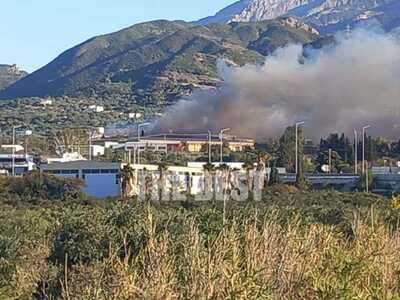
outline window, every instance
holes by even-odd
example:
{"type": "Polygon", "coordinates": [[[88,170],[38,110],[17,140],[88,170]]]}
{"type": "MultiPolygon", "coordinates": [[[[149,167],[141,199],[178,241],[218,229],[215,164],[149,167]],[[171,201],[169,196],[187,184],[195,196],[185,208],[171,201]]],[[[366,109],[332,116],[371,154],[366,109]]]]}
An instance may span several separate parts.
{"type": "Polygon", "coordinates": [[[101,172],[99,173],[104,174],[116,174],[118,173],[118,169],[103,169],[99,171],[101,172]]]}
{"type": "Polygon", "coordinates": [[[120,174],[116,174],[115,176],[116,180],[117,181],[115,181],[118,186],[120,184],[120,180],[121,178],[120,174]]]}
{"type": "Polygon", "coordinates": [[[59,170],[46,170],[43,172],[47,173],[52,174],[61,174],[61,171],[59,170]]]}
{"type": "Polygon", "coordinates": [[[79,174],[79,170],[62,170],[58,172],[61,172],[59,173],[57,174],[79,174]]]}
{"type": "Polygon", "coordinates": [[[83,169],[83,174],[99,174],[100,172],[100,170],[98,169],[85,169],[84,171],[83,169]]]}
{"type": "MultiPolygon", "coordinates": [[[[24,158],[14,158],[14,162],[17,163],[25,163],[26,161],[26,159],[24,158]]],[[[0,158],[0,162],[4,162],[7,163],[12,162],[12,157],[8,158],[0,158]]]]}
{"type": "Polygon", "coordinates": [[[117,174],[119,173],[119,169],[84,169],[83,172],[83,174],[117,174]]]}

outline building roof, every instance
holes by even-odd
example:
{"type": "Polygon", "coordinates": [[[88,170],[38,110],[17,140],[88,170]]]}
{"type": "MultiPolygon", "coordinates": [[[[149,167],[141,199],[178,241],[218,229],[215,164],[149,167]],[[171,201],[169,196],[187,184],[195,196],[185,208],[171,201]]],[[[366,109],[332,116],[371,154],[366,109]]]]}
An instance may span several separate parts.
{"type": "Polygon", "coordinates": [[[0,154],[0,158],[7,158],[12,159],[13,155],[14,157],[15,158],[26,158],[30,159],[34,157],[32,155],[18,154],[0,154]]]}
{"type": "MultiPolygon", "coordinates": [[[[161,140],[165,140],[163,141],[170,140],[184,142],[209,142],[209,137],[207,133],[201,134],[203,133],[197,134],[189,134],[169,133],[159,134],[147,136],[144,136],[140,139],[145,141],[154,140],[154,141],[161,140]]],[[[229,135],[225,135],[224,139],[226,142],[247,143],[255,143],[255,140],[250,138],[240,138],[233,136],[229,135]]],[[[220,141],[220,135],[211,135],[211,139],[213,142],[220,141]]]]}
{"type": "Polygon", "coordinates": [[[71,162],[56,162],[54,163],[41,165],[40,168],[41,169],[45,171],[50,170],[59,170],[86,169],[118,169],[121,167],[121,163],[115,162],[90,161],[73,161],[71,162]]]}

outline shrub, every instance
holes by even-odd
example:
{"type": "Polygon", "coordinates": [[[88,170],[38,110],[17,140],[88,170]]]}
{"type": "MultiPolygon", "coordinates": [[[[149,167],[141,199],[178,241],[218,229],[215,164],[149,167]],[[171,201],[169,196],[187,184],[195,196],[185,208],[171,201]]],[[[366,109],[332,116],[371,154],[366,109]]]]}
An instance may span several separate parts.
{"type": "Polygon", "coordinates": [[[83,181],[76,179],[67,179],[61,178],[48,174],[36,172],[30,172],[19,178],[18,177],[14,178],[11,177],[2,179],[0,183],[3,187],[6,194],[2,198],[6,197],[12,200],[16,198],[26,202],[37,203],[41,201],[68,200],[73,200],[84,199],[82,189],[84,185],[83,181]]]}

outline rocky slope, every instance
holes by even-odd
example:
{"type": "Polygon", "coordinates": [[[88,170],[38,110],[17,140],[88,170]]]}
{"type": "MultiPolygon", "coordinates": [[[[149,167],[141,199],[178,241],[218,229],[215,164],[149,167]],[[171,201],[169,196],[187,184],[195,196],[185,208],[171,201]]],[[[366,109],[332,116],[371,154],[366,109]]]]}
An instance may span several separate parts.
{"type": "Polygon", "coordinates": [[[227,8],[220,11],[214,16],[200,20],[198,23],[203,24],[233,22],[244,22],[266,20],[273,19],[280,16],[293,16],[299,18],[306,23],[316,28],[323,33],[331,33],[344,29],[349,25],[353,27],[361,23],[379,23],[386,31],[390,31],[400,26],[400,0],[241,0],[227,8]]]}
{"type": "Polygon", "coordinates": [[[19,81],[0,93],[1,98],[9,98],[39,96],[56,96],[60,95],[83,96],[123,95],[135,99],[137,103],[165,103],[176,100],[183,95],[189,94],[196,88],[211,88],[216,86],[219,81],[216,67],[218,59],[225,59],[231,64],[242,65],[246,63],[260,63],[264,61],[264,57],[279,47],[292,43],[306,44],[315,41],[319,36],[309,28],[291,18],[282,18],[276,20],[251,23],[214,24],[205,26],[195,26],[184,22],[156,21],[136,25],[118,32],[93,38],[65,52],[46,66],[19,81]]]}
{"type": "Polygon", "coordinates": [[[2,90],[6,88],[27,75],[28,73],[24,71],[18,69],[16,65],[12,65],[0,64],[0,90],[2,90]]]}

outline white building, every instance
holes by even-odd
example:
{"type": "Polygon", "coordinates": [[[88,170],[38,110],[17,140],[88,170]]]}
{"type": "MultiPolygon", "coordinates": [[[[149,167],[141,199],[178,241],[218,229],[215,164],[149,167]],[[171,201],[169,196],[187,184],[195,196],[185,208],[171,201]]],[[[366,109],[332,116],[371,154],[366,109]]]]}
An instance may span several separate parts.
{"type": "Polygon", "coordinates": [[[103,136],[105,133],[105,128],[103,127],[98,127],[97,130],[99,134],[99,135],[103,136]]]}
{"type": "MultiPolygon", "coordinates": [[[[139,139],[142,144],[138,146],[143,148],[143,144],[150,145],[149,150],[153,147],[157,148],[158,144],[162,149],[167,148],[167,152],[180,153],[178,152],[198,153],[206,151],[210,142],[212,146],[217,146],[221,145],[221,139],[219,135],[213,135],[210,137],[206,134],[181,134],[175,133],[159,134],[148,136],[144,136],[139,139]]],[[[225,136],[223,140],[224,146],[235,152],[240,152],[249,149],[254,149],[256,140],[247,138],[240,138],[233,136],[225,136]]],[[[135,145],[133,141],[126,144],[135,145]]]]}
{"type": "Polygon", "coordinates": [[[121,164],[119,163],[93,161],[72,161],[74,162],[58,163],[54,163],[41,166],[41,171],[47,173],[53,174],[56,176],[66,178],[74,178],[83,180],[85,184],[84,192],[89,195],[98,198],[116,197],[121,196],[121,164]]]}
{"type": "Polygon", "coordinates": [[[128,115],[129,119],[140,119],[142,116],[142,114],[140,113],[129,113],[128,115]]]}
{"type": "MultiPolygon", "coordinates": [[[[53,174],[56,176],[66,178],[74,178],[83,180],[85,184],[84,192],[91,196],[102,199],[109,197],[117,197],[121,196],[121,174],[124,166],[120,163],[92,161],[74,161],[63,163],[53,163],[41,166],[41,171],[47,173],[53,174]]],[[[164,173],[166,180],[166,187],[168,191],[172,191],[173,181],[179,187],[179,191],[185,194],[190,192],[192,196],[198,195],[204,191],[206,180],[205,172],[203,167],[205,163],[192,163],[192,166],[168,166],[164,173]]],[[[137,164],[130,164],[135,173],[134,186],[139,189],[138,181],[142,170],[153,177],[156,181],[159,175],[159,165],[137,164]]],[[[242,163],[231,163],[230,167],[233,169],[240,169],[239,173],[243,176],[245,171],[241,169],[242,163]]]]}
{"type": "Polygon", "coordinates": [[[54,102],[50,99],[45,99],[40,101],[40,105],[45,106],[51,106],[53,103],[54,102]]]}
{"type": "Polygon", "coordinates": [[[32,171],[36,169],[36,165],[34,162],[33,156],[21,154],[0,154],[0,170],[3,170],[3,173],[13,174],[13,164],[14,166],[14,171],[16,176],[21,176],[27,172],[32,171]]]}
{"type": "Polygon", "coordinates": [[[131,150],[132,151],[145,152],[143,151],[162,152],[167,153],[168,151],[168,144],[172,143],[170,142],[151,142],[143,140],[144,141],[136,142],[126,142],[126,143],[113,146],[113,149],[117,150],[118,149],[123,149],[127,152],[131,150]]]}
{"type": "Polygon", "coordinates": [[[105,143],[104,141],[104,146],[106,149],[110,149],[115,147],[119,145],[119,143],[117,142],[110,141],[106,141],[105,143]]]}
{"type": "Polygon", "coordinates": [[[87,108],[90,108],[88,109],[98,113],[103,112],[104,112],[104,107],[102,106],[95,105],[91,105],[87,108]]]}
{"type": "Polygon", "coordinates": [[[96,106],[95,111],[95,112],[99,113],[104,112],[104,107],[102,106],[96,106]]]}
{"type": "Polygon", "coordinates": [[[96,157],[103,156],[105,153],[105,147],[100,145],[91,145],[92,157],[96,157]]]}
{"type": "MultiPolygon", "coordinates": [[[[203,185],[204,171],[202,168],[196,167],[171,166],[170,166],[169,165],[165,172],[166,176],[174,176],[179,182],[180,190],[183,191],[190,187],[191,195],[195,195],[201,192],[203,185]]],[[[139,164],[131,164],[131,167],[138,172],[142,170],[146,170],[146,172],[154,172],[155,174],[159,174],[159,168],[157,165],[139,164]]],[[[169,189],[172,187],[170,182],[168,179],[166,188],[169,189]]]]}
{"type": "Polygon", "coordinates": [[[9,145],[2,145],[1,148],[6,149],[10,151],[12,151],[14,147],[14,151],[17,152],[23,151],[25,148],[23,146],[19,145],[15,144],[17,145],[12,145],[13,144],[9,145]]]}
{"type": "Polygon", "coordinates": [[[64,153],[62,157],[60,158],[48,158],[47,161],[48,164],[55,163],[62,163],[75,161],[79,161],[86,160],[80,153],[76,152],[73,152],[69,153],[64,153]]]}
{"type": "MultiPolygon", "coordinates": [[[[228,165],[227,166],[232,169],[236,169],[241,170],[244,164],[243,162],[229,162],[225,163],[221,163],[224,165],[228,165]]],[[[208,163],[204,162],[189,162],[187,163],[188,167],[202,168],[208,163]]],[[[222,164],[219,162],[216,162],[212,163],[216,168],[220,166],[222,164]]]]}

